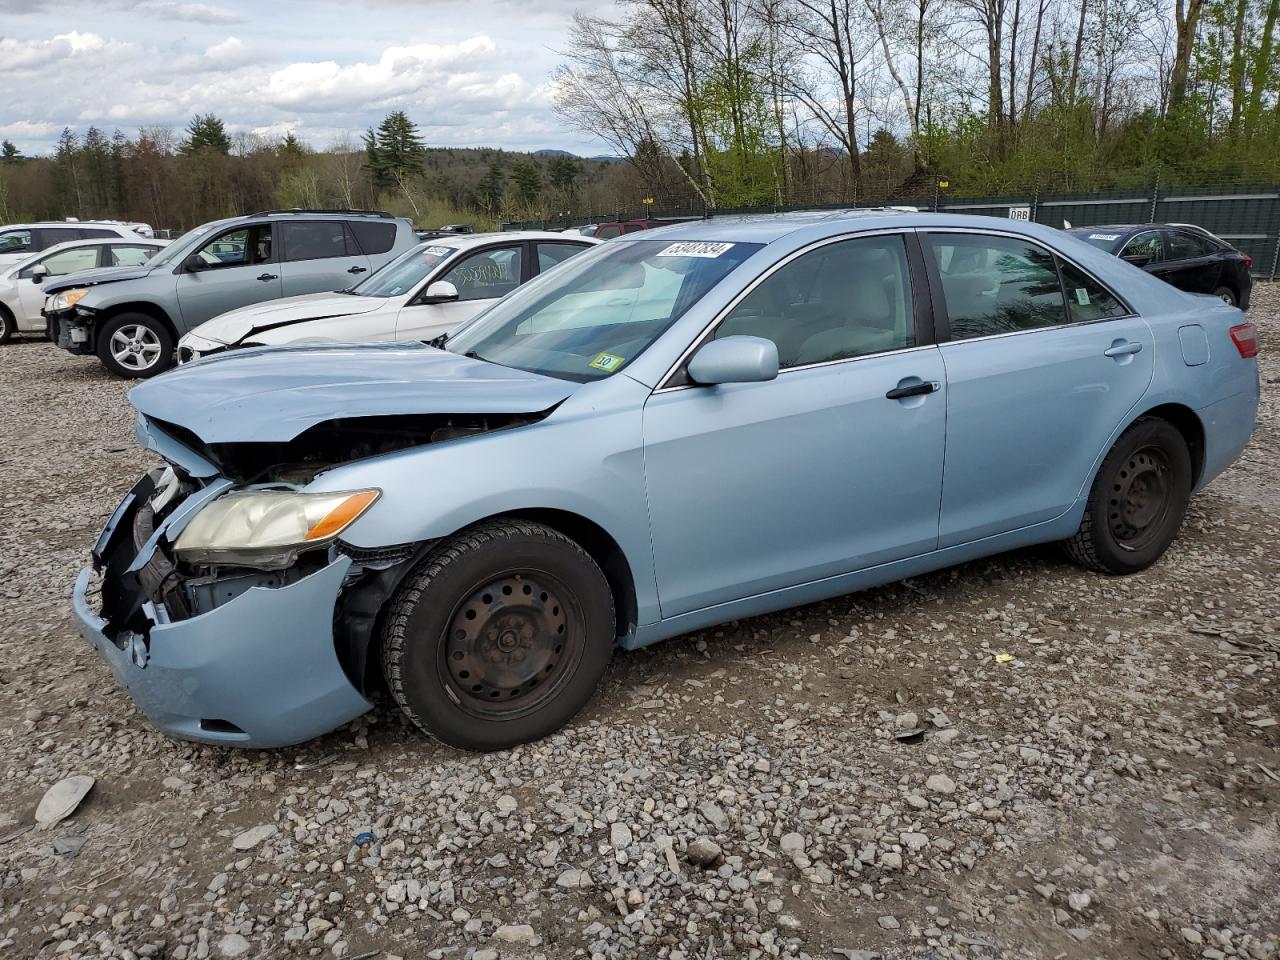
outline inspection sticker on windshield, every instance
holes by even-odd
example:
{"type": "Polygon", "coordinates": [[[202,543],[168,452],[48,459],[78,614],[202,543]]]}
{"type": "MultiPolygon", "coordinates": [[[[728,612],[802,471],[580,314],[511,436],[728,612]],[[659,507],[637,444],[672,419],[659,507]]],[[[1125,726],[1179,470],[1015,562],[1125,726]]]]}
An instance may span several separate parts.
{"type": "Polygon", "coordinates": [[[1089,235],[1089,239],[1094,240],[1114,241],[1119,239],[1119,235],[1094,233],[1089,235]]]}
{"type": "Polygon", "coordinates": [[[717,258],[732,248],[735,244],[726,242],[703,242],[685,241],[670,244],[657,254],[658,257],[682,257],[717,258]]]}
{"type": "Polygon", "coordinates": [[[624,358],[614,355],[602,352],[596,356],[589,366],[595,368],[608,372],[612,372],[619,368],[624,361],[624,358]]]}

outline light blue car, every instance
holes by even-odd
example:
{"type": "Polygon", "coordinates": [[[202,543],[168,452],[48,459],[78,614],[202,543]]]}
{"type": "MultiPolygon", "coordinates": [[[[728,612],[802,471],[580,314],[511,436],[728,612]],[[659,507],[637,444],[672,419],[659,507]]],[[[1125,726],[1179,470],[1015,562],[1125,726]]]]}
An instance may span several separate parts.
{"type": "Polygon", "coordinates": [[[1177,535],[1190,496],[1241,455],[1255,424],[1259,393],[1256,331],[1234,307],[1185,293],[1051,228],[967,216],[842,213],[713,220],[656,230],[606,243],[537,278],[439,343],[262,348],[196,362],[133,389],[139,441],[168,461],[143,478],[112,515],[74,592],[81,629],[153,722],[174,737],[263,748],[306,740],[361,715],[382,688],[420,728],[454,746],[487,751],[542,737],[568,722],[592,695],[616,647],[631,649],[702,627],[838,595],[1025,545],[1057,541],[1090,570],[1128,574],[1155,563],[1177,535]]]}

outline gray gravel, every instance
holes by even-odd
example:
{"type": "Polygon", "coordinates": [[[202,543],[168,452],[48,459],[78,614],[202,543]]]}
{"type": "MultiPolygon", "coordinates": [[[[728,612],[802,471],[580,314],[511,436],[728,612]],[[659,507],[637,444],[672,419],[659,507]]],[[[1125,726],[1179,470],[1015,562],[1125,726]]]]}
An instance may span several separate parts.
{"type": "Polygon", "coordinates": [[[133,443],[124,384],[42,342],[0,347],[0,505],[0,956],[35,957],[643,958],[776,957],[1273,957],[1280,948],[1280,701],[1277,696],[1280,592],[1280,290],[1258,289],[1252,317],[1264,330],[1262,427],[1245,458],[1195,501],[1183,535],[1158,568],[1127,580],[1083,574],[1049,549],[1024,550],[889,587],[702,632],[616,659],[600,696],[568,730],[543,742],[487,757],[461,754],[420,738],[389,708],[306,746],[266,753],[232,752],[170,741],[152,732],[71,628],[68,587],[105,515],[147,462],[133,443]],[[76,773],[97,781],[75,814],[50,829],[27,829],[45,789],[76,773]]]}

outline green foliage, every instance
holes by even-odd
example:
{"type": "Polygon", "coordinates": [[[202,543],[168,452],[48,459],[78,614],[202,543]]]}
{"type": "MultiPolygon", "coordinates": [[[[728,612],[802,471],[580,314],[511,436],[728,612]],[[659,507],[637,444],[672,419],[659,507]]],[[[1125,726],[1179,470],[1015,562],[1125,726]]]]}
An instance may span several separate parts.
{"type": "Polygon", "coordinates": [[[23,158],[16,145],[6,139],[0,142],[0,162],[9,163],[13,163],[23,158]]]}
{"type": "Polygon", "coordinates": [[[364,136],[366,164],[376,186],[385,187],[393,184],[403,186],[422,171],[424,160],[424,146],[416,124],[402,111],[393,111],[374,129],[370,129],[364,136]]]}
{"type": "Polygon", "coordinates": [[[531,158],[525,158],[516,162],[512,169],[511,178],[515,185],[520,200],[528,207],[532,207],[540,197],[542,190],[542,180],[540,171],[531,158]]]}
{"type": "Polygon", "coordinates": [[[484,211],[488,214],[495,214],[500,207],[504,192],[504,175],[500,162],[495,159],[490,165],[487,172],[477,186],[475,196],[484,211]]]}
{"type": "Polygon", "coordinates": [[[222,120],[211,113],[193,117],[187,129],[187,136],[182,151],[189,155],[202,150],[207,150],[224,155],[229,153],[231,144],[222,120]]]}

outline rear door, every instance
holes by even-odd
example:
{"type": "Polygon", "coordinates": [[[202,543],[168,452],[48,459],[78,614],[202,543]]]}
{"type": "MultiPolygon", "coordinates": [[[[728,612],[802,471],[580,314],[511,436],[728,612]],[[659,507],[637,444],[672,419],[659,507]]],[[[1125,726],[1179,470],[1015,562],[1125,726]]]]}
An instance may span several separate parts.
{"type": "Polygon", "coordinates": [[[537,274],[541,274],[562,262],[590,248],[592,244],[577,243],[562,241],[536,241],[534,245],[536,254],[534,261],[537,274]]]}
{"type": "Polygon", "coordinates": [[[430,340],[453,329],[476,315],[529,278],[531,270],[526,242],[520,242],[489,247],[464,254],[440,276],[425,284],[419,294],[399,312],[396,340],[430,340]],[[426,302],[425,291],[434,281],[448,281],[458,289],[457,301],[435,303],[426,302]]]}
{"type": "Polygon", "coordinates": [[[36,243],[33,249],[41,251],[58,244],[76,240],[83,238],[81,229],[70,227],[42,227],[34,231],[36,243]]]}
{"type": "Polygon", "coordinates": [[[941,351],[948,386],[947,433],[939,546],[943,548],[1022,528],[1057,517],[1070,508],[1091,480],[1093,467],[1115,429],[1124,422],[1147,389],[1153,373],[1153,339],[1149,326],[1095,279],[1024,236],[930,230],[925,245],[939,312],[941,351]]]}
{"type": "Polygon", "coordinates": [[[289,296],[346,289],[368,274],[370,267],[369,258],[361,250],[356,240],[343,221],[296,220],[280,222],[275,226],[281,242],[281,267],[283,296],[289,296]]]}
{"type": "Polygon", "coordinates": [[[1154,273],[1181,290],[1198,293],[1213,293],[1218,285],[1222,269],[1222,261],[1216,248],[1207,241],[1189,232],[1167,228],[1164,232],[1165,258],[1154,273]]]}
{"type": "Polygon", "coordinates": [[[210,239],[195,254],[202,263],[197,271],[182,267],[176,279],[176,294],[183,321],[183,332],[227,311],[282,296],[281,269],[275,250],[272,223],[262,223],[229,229],[210,239]]]}

